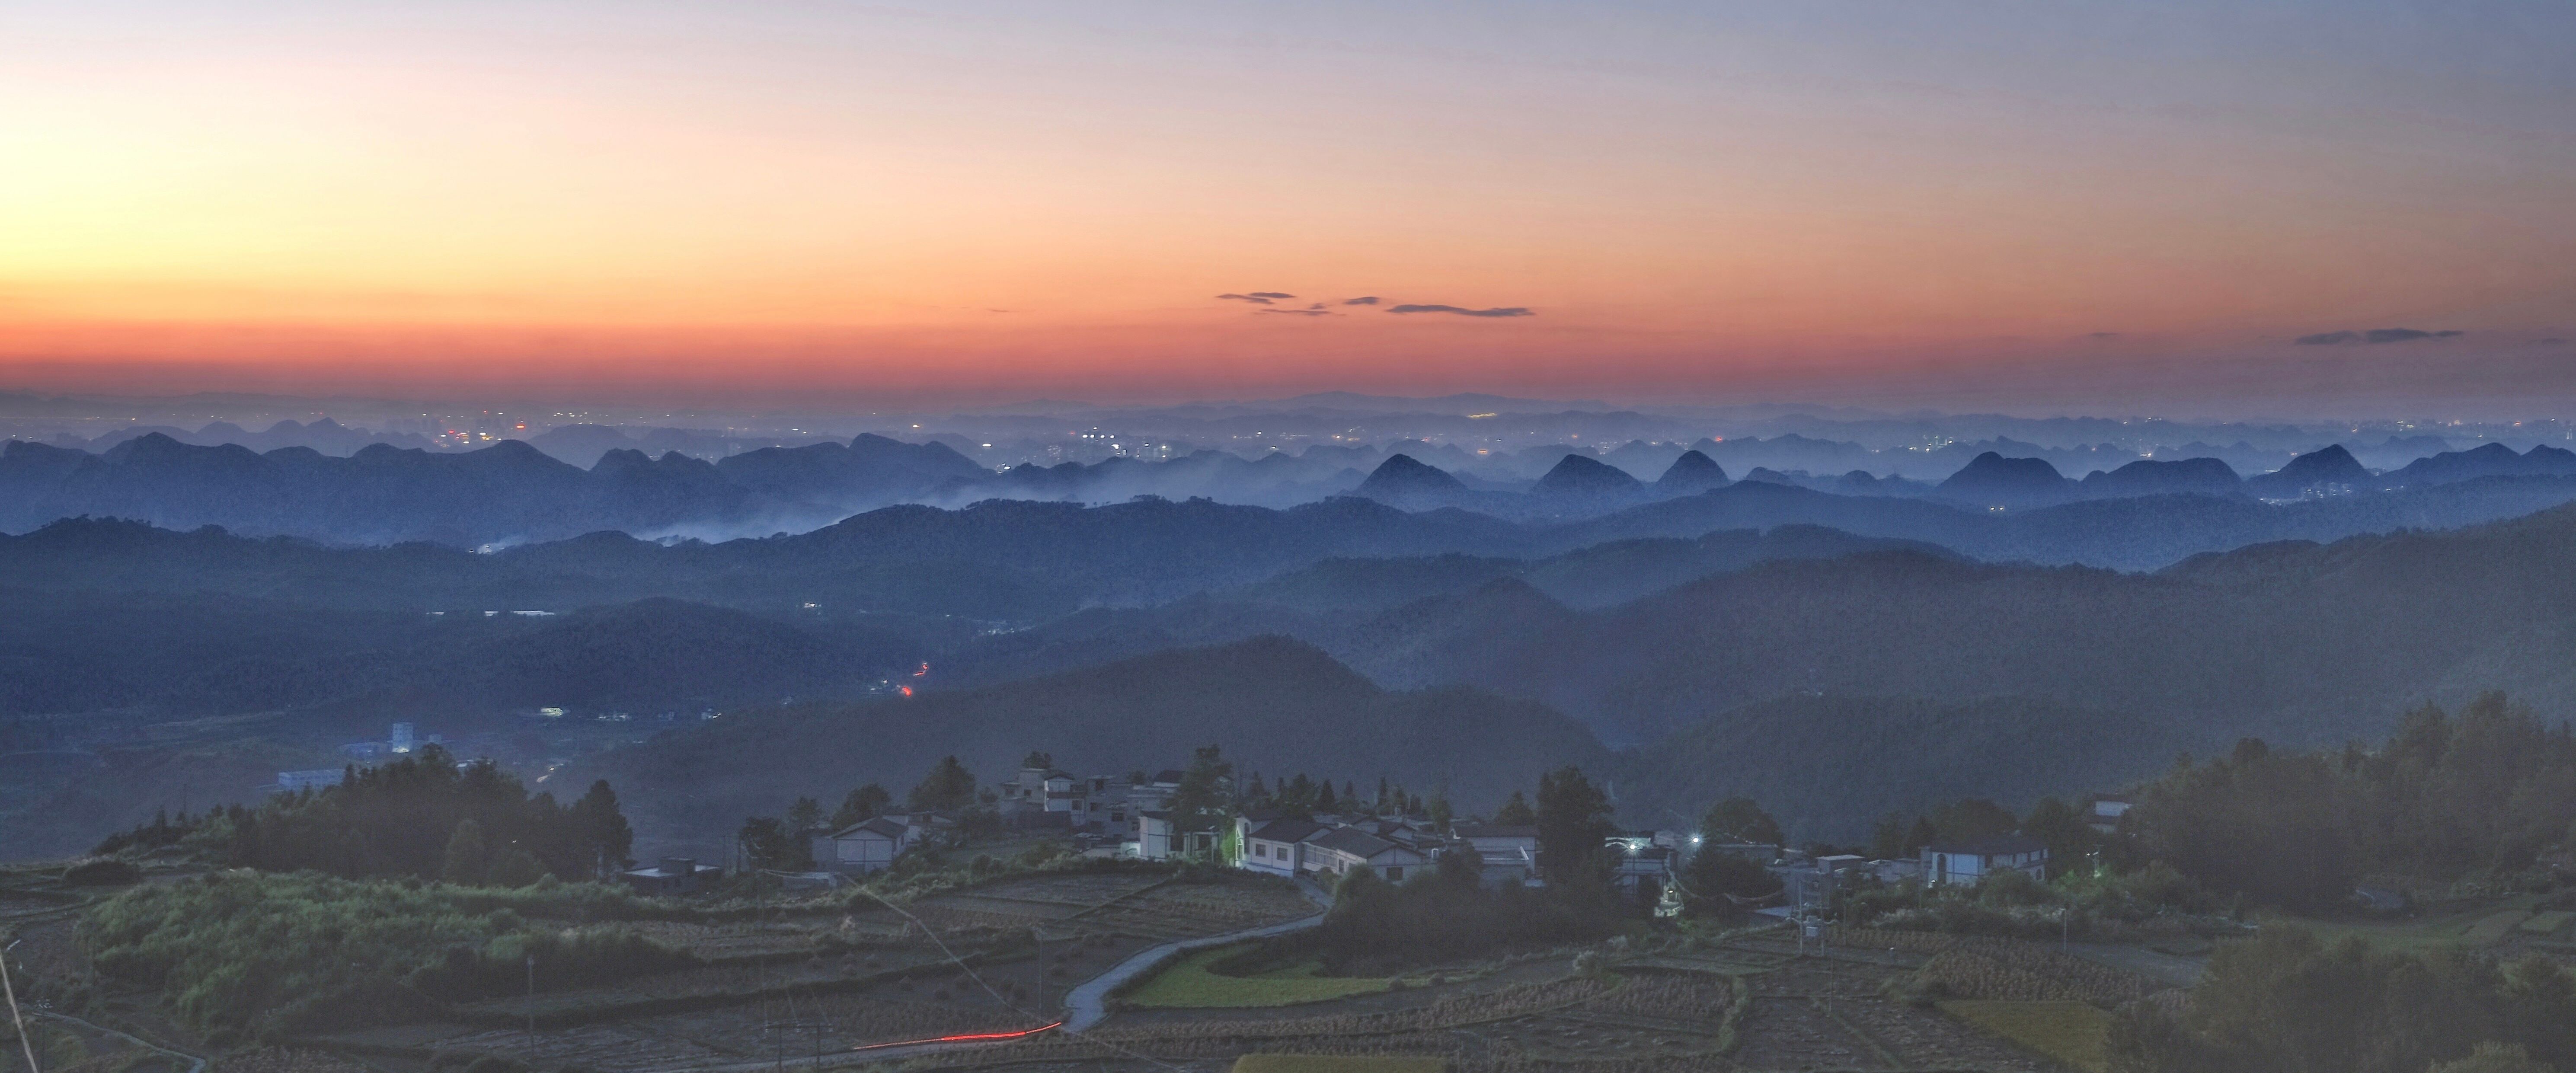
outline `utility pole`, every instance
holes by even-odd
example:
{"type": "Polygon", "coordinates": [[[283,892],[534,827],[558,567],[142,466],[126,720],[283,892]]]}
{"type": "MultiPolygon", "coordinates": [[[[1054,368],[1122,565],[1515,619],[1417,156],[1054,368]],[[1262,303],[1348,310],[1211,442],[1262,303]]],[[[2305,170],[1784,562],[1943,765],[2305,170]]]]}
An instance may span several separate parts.
{"type": "Polygon", "coordinates": [[[14,998],[14,988],[9,979],[6,964],[8,952],[14,949],[20,940],[13,940],[5,947],[0,947],[0,993],[5,993],[16,1031],[21,1042],[29,1073],[41,1073],[32,1049],[31,1040],[25,1028],[22,1015],[14,998]]]}
{"type": "Polygon", "coordinates": [[[532,1065],[534,1057],[533,1043],[535,1014],[533,999],[533,974],[535,959],[532,953],[526,956],[526,1024],[525,1049],[532,1065]]]}

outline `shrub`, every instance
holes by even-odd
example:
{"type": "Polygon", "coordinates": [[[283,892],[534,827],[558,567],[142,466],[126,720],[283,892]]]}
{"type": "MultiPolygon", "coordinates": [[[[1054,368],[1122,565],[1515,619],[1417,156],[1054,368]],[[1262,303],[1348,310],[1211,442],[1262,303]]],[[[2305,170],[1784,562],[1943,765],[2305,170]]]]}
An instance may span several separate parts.
{"type": "Polygon", "coordinates": [[[123,860],[102,857],[81,861],[66,869],[61,878],[65,884],[76,886],[102,886],[130,884],[141,881],[142,873],[135,866],[123,860]]]}
{"type": "Polygon", "coordinates": [[[131,889],[94,906],[79,931],[101,974],[129,983],[160,988],[183,1019],[197,1026],[266,1032],[311,1023],[365,1023],[496,990],[510,991],[524,979],[526,956],[538,957],[540,984],[556,987],[688,964],[695,959],[614,924],[571,927],[531,924],[527,915],[569,916],[591,907],[636,907],[625,895],[582,883],[549,890],[497,891],[335,879],[310,873],[277,875],[238,871],[131,889]]]}

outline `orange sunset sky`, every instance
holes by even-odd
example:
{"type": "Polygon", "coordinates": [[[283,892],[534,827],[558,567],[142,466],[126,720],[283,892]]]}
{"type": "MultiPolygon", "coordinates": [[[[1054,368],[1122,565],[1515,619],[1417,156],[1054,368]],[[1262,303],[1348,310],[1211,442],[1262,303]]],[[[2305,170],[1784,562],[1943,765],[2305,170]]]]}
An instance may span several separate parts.
{"type": "Polygon", "coordinates": [[[156,3],[10,4],[0,19],[0,388],[145,393],[215,390],[591,392],[630,397],[1178,398],[1314,390],[1515,390],[1629,399],[1806,396],[2139,400],[2373,384],[2507,396],[2575,366],[2576,227],[2576,14],[2569,5],[1831,3],[1362,5],[419,3],[156,3]],[[2390,327],[2458,333],[2389,345],[2293,340],[2390,327]]]}

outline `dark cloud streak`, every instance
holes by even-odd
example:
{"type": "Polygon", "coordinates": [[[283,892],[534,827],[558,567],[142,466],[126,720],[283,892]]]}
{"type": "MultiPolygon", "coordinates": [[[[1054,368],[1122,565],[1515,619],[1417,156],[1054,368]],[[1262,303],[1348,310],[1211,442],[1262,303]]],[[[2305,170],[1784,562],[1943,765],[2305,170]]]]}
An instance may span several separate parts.
{"type": "Polygon", "coordinates": [[[1442,313],[1473,317],[1494,318],[1535,316],[1534,312],[1526,307],[1499,307],[1475,309],[1442,304],[1401,304],[1387,308],[1386,312],[1395,314],[1442,313]]]}
{"type": "Polygon", "coordinates": [[[2407,328],[2384,328],[2361,331],[2347,330],[2319,333],[2298,337],[2293,341],[2300,345],[2325,346],[2351,344],[2375,345],[2457,337],[2466,334],[2460,330],[2423,330],[2407,328]]]}

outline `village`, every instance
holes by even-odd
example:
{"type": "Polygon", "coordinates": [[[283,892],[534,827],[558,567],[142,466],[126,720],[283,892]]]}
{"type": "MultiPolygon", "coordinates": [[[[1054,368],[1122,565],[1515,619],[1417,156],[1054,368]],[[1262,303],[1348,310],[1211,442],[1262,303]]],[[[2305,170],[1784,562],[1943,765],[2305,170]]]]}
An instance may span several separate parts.
{"type": "MultiPolygon", "coordinates": [[[[480,927],[529,929],[485,940],[503,970],[345,1017],[272,1022],[259,1037],[321,1073],[584,1070],[850,1068],[1260,1071],[1264,1059],[1365,1058],[1391,1071],[1919,1069],[2102,1070],[2115,1019],[2180,1003],[2219,949],[2256,933],[2224,912],[2146,905],[2117,890],[2075,909],[2091,866],[2025,821],[2001,834],[1923,839],[1917,853],[1877,854],[1789,844],[1749,800],[1721,800],[1689,830],[1617,828],[1600,791],[1563,767],[1489,811],[1453,816],[1445,792],[1235,773],[1211,746],[1180,768],[1082,775],[1035,751],[995,782],[946,757],[902,796],[872,784],[850,791],[838,816],[801,797],[779,818],[753,817],[724,860],[668,856],[601,869],[609,884],[498,879],[413,883],[349,883],[305,872],[215,871],[188,841],[146,843],[67,871],[0,874],[0,903],[26,938],[45,1047],[170,1073],[220,1039],[172,1019],[145,980],[102,972],[79,928],[156,889],[201,898],[258,884],[278,901],[362,915],[394,899],[512,907],[480,927]],[[615,970],[583,969],[575,941],[624,959],[615,970]],[[159,1053],[116,1034],[140,1028],[177,1046],[159,1053]]],[[[2364,905],[2330,924],[2379,944],[2429,943],[2500,956],[2558,952],[2573,913],[2532,896],[2488,894],[2396,910],[2364,905]]],[[[2130,798],[2093,795],[2059,817],[2109,847],[2124,837],[2130,798]]],[[[454,754],[398,727],[408,763],[444,770],[454,754]]],[[[373,772],[351,782],[314,776],[335,794],[383,792],[373,772]]],[[[273,803],[312,808],[326,790],[290,786],[273,803]]]]}
{"type": "MultiPolygon", "coordinates": [[[[1230,775],[1212,776],[1218,804],[1193,808],[1179,801],[1192,773],[1177,769],[1126,775],[1081,775],[1055,767],[1046,753],[1033,753],[1013,777],[984,791],[982,804],[1004,832],[1059,834],[1094,859],[1205,863],[1330,886],[1363,869],[1392,885],[1422,874],[1453,853],[1473,862],[1482,886],[1542,886],[1536,818],[1515,801],[1521,814],[1455,819],[1398,790],[1367,802],[1345,793],[1346,806],[1326,809],[1277,802],[1267,793],[1241,794],[1230,775]]],[[[1780,892],[1749,908],[1758,915],[1808,923],[1830,914],[1838,896],[1863,884],[1972,885],[1998,872],[2015,871],[2044,882],[2048,875],[2048,845],[2020,834],[1926,844],[1913,858],[1873,859],[1850,853],[1815,853],[1776,842],[1734,841],[1724,831],[1616,830],[1603,841],[1614,889],[1660,918],[1679,915],[1682,905],[1681,865],[1692,853],[1715,852],[1757,866],[1779,880],[1780,892]]],[[[804,829],[812,870],[778,875],[796,886],[824,886],[891,868],[907,853],[960,845],[970,822],[959,810],[891,811],[839,826],[804,829]]],[[[675,857],[623,875],[641,894],[686,894],[713,884],[723,868],[675,857]]],[[[2125,798],[2101,797],[2092,802],[2088,823],[2107,833],[2129,805],[2125,798]]]]}

